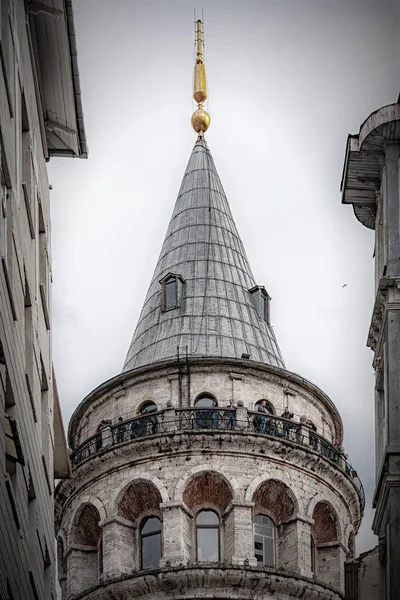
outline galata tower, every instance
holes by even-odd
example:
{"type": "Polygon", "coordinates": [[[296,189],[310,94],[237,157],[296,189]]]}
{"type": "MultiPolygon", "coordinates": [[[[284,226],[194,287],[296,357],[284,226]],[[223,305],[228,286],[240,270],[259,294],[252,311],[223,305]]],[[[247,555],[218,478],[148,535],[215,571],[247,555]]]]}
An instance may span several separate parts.
{"type": "Polygon", "coordinates": [[[202,47],[202,23],[198,20],[194,96],[198,105],[191,122],[198,136],[189,160],[161,252],[121,374],[100,385],[79,404],[68,426],[73,478],[58,485],[56,496],[56,527],[59,577],[63,600],[208,599],[338,600],[344,596],[344,560],[354,554],[354,538],[361,521],[364,504],[363,487],[342,449],[343,425],[334,403],[315,385],[287,370],[270,323],[270,298],[265,287],[255,280],[204,135],[211,121],[204,107],[207,97],[202,47]]]}

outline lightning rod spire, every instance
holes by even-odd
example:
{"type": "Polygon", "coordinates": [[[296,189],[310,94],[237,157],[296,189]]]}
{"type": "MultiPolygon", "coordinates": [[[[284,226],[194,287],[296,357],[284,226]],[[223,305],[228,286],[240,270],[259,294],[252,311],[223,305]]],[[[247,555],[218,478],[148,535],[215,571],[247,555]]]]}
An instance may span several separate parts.
{"type": "Polygon", "coordinates": [[[194,78],[193,97],[199,106],[192,115],[191,122],[194,131],[202,137],[210,125],[210,116],[203,106],[207,99],[207,85],[205,69],[203,57],[203,38],[204,24],[199,18],[196,22],[196,38],[197,52],[196,61],[194,69],[194,78]]]}

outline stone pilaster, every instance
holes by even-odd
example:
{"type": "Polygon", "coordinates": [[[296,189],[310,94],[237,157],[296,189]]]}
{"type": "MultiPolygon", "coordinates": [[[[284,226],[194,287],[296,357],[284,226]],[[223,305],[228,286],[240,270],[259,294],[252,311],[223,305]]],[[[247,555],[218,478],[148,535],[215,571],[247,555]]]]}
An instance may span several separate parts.
{"type": "Polygon", "coordinates": [[[311,560],[311,528],[312,520],[302,517],[297,517],[296,519],[282,524],[279,528],[278,547],[278,555],[277,566],[295,572],[303,576],[312,577],[311,560]]]}
{"type": "Polygon", "coordinates": [[[139,562],[137,554],[136,528],[131,522],[117,515],[100,522],[102,529],[103,568],[103,577],[114,577],[131,572],[139,562]]]}
{"type": "Polygon", "coordinates": [[[346,550],[340,542],[330,542],[330,543],[318,545],[316,550],[317,554],[317,579],[344,592],[344,565],[346,558],[346,550]]]}
{"type": "Polygon", "coordinates": [[[163,555],[160,562],[161,566],[184,564],[191,561],[193,550],[191,542],[193,537],[191,529],[192,521],[192,516],[181,504],[175,503],[160,503],[160,509],[162,510],[163,532],[163,555]]]}
{"type": "Polygon", "coordinates": [[[67,566],[67,582],[68,598],[76,596],[85,590],[98,583],[99,572],[98,557],[98,547],[84,546],[72,544],[69,548],[66,554],[67,566]]]}
{"type": "Polygon", "coordinates": [[[236,565],[242,565],[257,566],[257,561],[254,555],[253,526],[253,522],[252,511],[254,504],[253,502],[239,503],[234,502],[229,506],[224,516],[225,523],[224,532],[224,541],[225,543],[223,561],[229,563],[236,565]]]}

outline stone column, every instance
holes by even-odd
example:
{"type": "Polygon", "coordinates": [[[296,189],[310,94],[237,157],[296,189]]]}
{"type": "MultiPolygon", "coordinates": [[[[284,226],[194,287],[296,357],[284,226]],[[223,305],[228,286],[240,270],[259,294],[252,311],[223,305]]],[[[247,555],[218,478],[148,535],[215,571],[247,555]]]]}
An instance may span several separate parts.
{"type": "Polygon", "coordinates": [[[100,522],[100,527],[102,527],[103,569],[103,578],[108,577],[117,577],[123,574],[129,573],[134,569],[138,567],[136,529],[132,522],[122,517],[115,515],[100,522]]]}
{"type": "Polygon", "coordinates": [[[167,403],[167,408],[164,412],[164,416],[162,425],[162,429],[166,432],[171,432],[177,430],[177,414],[173,405],[170,399],[167,403]]]}
{"type": "Polygon", "coordinates": [[[67,567],[67,582],[68,598],[76,596],[92,586],[98,583],[99,578],[98,555],[98,551],[97,547],[85,546],[73,544],[68,549],[66,553],[67,567]]]}
{"type": "Polygon", "coordinates": [[[237,404],[236,410],[235,413],[235,424],[236,422],[235,429],[238,430],[247,430],[248,428],[248,413],[247,409],[243,406],[243,403],[240,399],[237,404]]]}
{"type": "Polygon", "coordinates": [[[313,521],[306,517],[299,516],[294,520],[284,523],[280,527],[280,534],[278,540],[279,544],[277,566],[297,573],[302,576],[312,577],[311,560],[311,526],[313,521]]]}
{"type": "Polygon", "coordinates": [[[108,424],[101,429],[102,446],[103,448],[113,444],[113,440],[112,435],[112,431],[111,426],[108,424]]]}
{"type": "Polygon", "coordinates": [[[335,541],[324,544],[319,544],[316,549],[317,561],[317,579],[344,592],[344,566],[346,558],[346,550],[340,542],[335,541]]]}
{"type": "Polygon", "coordinates": [[[193,516],[179,503],[161,503],[160,508],[162,511],[163,533],[163,554],[160,563],[161,566],[177,565],[183,563],[191,562],[193,553],[192,542],[193,537],[192,532],[192,524],[193,516]]]}
{"type": "Polygon", "coordinates": [[[257,566],[257,561],[254,555],[253,526],[253,521],[252,510],[254,506],[254,502],[244,502],[242,503],[234,502],[229,505],[224,517],[224,544],[222,560],[225,562],[236,565],[241,565],[246,564],[250,566],[257,566]]]}

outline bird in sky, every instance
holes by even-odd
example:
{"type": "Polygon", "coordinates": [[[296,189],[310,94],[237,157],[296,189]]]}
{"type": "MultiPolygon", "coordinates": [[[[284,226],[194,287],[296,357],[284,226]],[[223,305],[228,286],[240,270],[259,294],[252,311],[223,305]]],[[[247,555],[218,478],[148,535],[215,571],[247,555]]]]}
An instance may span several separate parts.
{"type": "Polygon", "coordinates": [[[346,287],[348,284],[347,283],[343,285],[342,284],[342,288],[346,287]]]}

